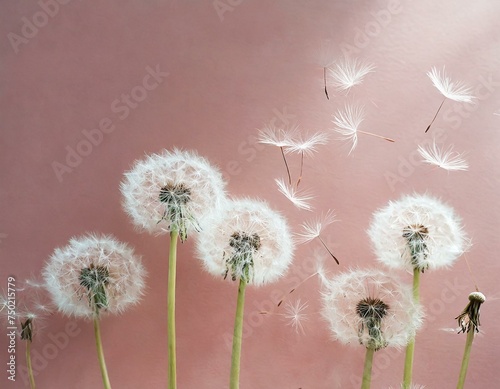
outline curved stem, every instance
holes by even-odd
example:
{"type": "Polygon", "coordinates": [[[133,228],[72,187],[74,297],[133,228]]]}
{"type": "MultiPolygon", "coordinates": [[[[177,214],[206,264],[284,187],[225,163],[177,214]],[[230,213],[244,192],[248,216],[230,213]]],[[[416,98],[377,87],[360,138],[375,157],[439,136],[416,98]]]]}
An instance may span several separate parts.
{"type": "Polygon", "coordinates": [[[35,389],[35,383],[32,366],[31,355],[31,341],[27,339],[26,344],[26,360],[27,364],[28,372],[30,387],[31,389],[35,389]]]}
{"type": "Polygon", "coordinates": [[[105,389],[111,389],[111,387],[107,371],[103,350],[101,338],[99,319],[97,315],[94,318],[94,330],[96,342],[98,356],[99,362],[103,383],[105,389]]]}
{"type": "Polygon", "coordinates": [[[231,368],[230,381],[230,389],[239,389],[240,362],[241,355],[242,335],[244,308],[245,294],[246,282],[241,278],[238,291],[237,306],[235,318],[233,341],[232,354],[231,368]]]}
{"type": "Polygon", "coordinates": [[[371,384],[371,375],[374,352],[374,348],[367,348],[366,351],[364,367],[363,374],[361,389],[369,389],[371,384]]]}
{"type": "MultiPolygon", "coordinates": [[[[414,355],[415,341],[414,337],[408,344],[406,350],[405,363],[404,368],[403,389],[409,389],[411,385],[412,379],[412,372],[414,355]]],[[[413,298],[415,303],[419,303],[419,296],[420,274],[420,269],[416,268],[413,274],[413,298]]]]}
{"type": "Polygon", "coordinates": [[[288,181],[290,186],[292,185],[292,181],[290,172],[289,168],[285,155],[283,147],[281,146],[280,148],[282,155],[283,160],[286,167],[288,177],[288,181]]]}
{"type": "Polygon", "coordinates": [[[472,345],[474,339],[475,333],[475,326],[472,327],[467,334],[467,336],[464,353],[460,372],[459,379],[457,385],[457,389],[463,389],[464,387],[467,372],[470,356],[472,345]]]}
{"type": "Polygon", "coordinates": [[[168,285],[168,356],[169,362],[168,375],[169,389],[176,389],[176,342],[175,319],[175,303],[176,281],[176,261],[177,249],[178,231],[171,231],[170,238],[169,264],[168,285]]]}

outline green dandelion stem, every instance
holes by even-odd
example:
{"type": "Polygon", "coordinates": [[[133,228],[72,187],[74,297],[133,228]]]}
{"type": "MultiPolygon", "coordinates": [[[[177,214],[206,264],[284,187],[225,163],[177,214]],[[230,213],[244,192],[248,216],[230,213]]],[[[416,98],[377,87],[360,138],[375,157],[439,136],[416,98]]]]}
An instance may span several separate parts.
{"type": "MultiPolygon", "coordinates": [[[[405,363],[404,368],[403,389],[409,389],[411,385],[412,379],[412,374],[414,354],[415,342],[415,338],[412,338],[408,344],[406,350],[405,363]]],[[[413,298],[415,303],[419,303],[419,299],[420,277],[421,272],[419,268],[415,268],[413,274],[413,298]]]]}
{"type": "Polygon", "coordinates": [[[457,385],[457,389],[463,389],[464,387],[468,366],[470,358],[470,355],[475,334],[475,326],[472,327],[467,334],[466,342],[462,362],[459,378],[457,385]]]}
{"type": "Polygon", "coordinates": [[[32,366],[31,355],[31,341],[27,339],[26,344],[26,360],[28,372],[30,387],[31,389],[35,389],[35,383],[32,366]]]}
{"type": "Polygon", "coordinates": [[[169,359],[168,375],[169,389],[176,389],[176,342],[175,319],[175,308],[176,276],[176,266],[177,246],[177,242],[179,234],[178,230],[172,230],[170,234],[169,268],[168,281],[168,325],[168,361],[169,359]]]}
{"type": "Polygon", "coordinates": [[[102,344],[99,319],[97,313],[94,317],[94,330],[96,342],[98,357],[101,372],[103,383],[105,389],[111,389],[111,387],[107,371],[104,355],[102,344]]]}
{"type": "Polygon", "coordinates": [[[238,389],[239,387],[240,365],[242,338],[243,321],[244,309],[245,295],[246,281],[241,277],[238,291],[237,306],[235,319],[233,340],[231,369],[230,380],[230,389],[238,389]]]}
{"type": "Polygon", "coordinates": [[[372,370],[373,358],[375,350],[376,349],[368,347],[367,346],[366,351],[363,374],[361,389],[369,389],[371,384],[371,374],[372,370]]]}

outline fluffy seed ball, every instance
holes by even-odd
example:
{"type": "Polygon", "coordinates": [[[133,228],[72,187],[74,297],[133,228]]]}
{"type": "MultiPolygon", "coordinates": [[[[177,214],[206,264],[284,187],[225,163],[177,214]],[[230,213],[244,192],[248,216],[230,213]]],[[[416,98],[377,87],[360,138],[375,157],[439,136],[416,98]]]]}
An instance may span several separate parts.
{"type": "Polygon", "coordinates": [[[121,312],[130,306],[138,303],[145,287],[145,271],[139,258],[129,246],[108,235],[97,235],[89,234],[76,238],[72,238],[67,246],[55,249],[43,271],[43,275],[47,289],[59,311],[66,315],[84,318],[92,318],[99,312],[105,312],[115,314],[121,312]]]}
{"type": "Polygon", "coordinates": [[[344,344],[360,344],[376,350],[386,347],[400,347],[405,346],[421,326],[423,314],[420,305],[416,305],[413,300],[411,287],[400,283],[399,280],[378,270],[353,270],[348,272],[341,274],[330,280],[324,280],[324,290],[322,294],[322,315],[327,321],[332,334],[334,338],[344,344]]]}
{"type": "Polygon", "coordinates": [[[233,279],[244,278],[247,283],[255,285],[261,285],[275,281],[285,273],[291,263],[294,249],[292,237],[286,220],[279,214],[271,209],[265,202],[247,199],[229,201],[220,211],[211,214],[206,224],[206,228],[198,235],[197,244],[197,254],[207,271],[217,277],[233,279]]]}
{"type": "Polygon", "coordinates": [[[464,251],[467,245],[467,239],[461,225],[461,221],[452,208],[431,196],[415,194],[404,197],[397,201],[392,201],[385,207],[375,212],[368,233],[378,260],[392,268],[403,268],[411,271],[416,268],[421,270],[438,268],[450,266],[464,251]]]}
{"type": "Polygon", "coordinates": [[[190,151],[181,151],[176,149],[172,151],[165,150],[161,153],[149,155],[145,159],[136,161],[131,170],[125,173],[125,177],[121,184],[121,190],[123,197],[123,207],[138,229],[155,234],[165,234],[174,229],[179,231],[182,241],[187,237],[188,232],[202,228],[204,224],[204,218],[210,210],[220,206],[225,199],[225,183],[219,170],[209,164],[207,160],[190,151]]]}

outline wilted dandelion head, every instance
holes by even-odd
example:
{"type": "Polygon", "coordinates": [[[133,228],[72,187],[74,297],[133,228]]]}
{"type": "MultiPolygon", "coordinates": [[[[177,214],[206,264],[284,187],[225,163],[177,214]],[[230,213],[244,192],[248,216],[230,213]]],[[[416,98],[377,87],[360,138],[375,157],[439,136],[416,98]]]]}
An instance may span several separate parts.
{"type": "Polygon", "coordinates": [[[272,282],[281,277],[291,264],[294,246],[287,222],[281,215],[274,211],[264,202],[256,200],[244,199],[230,201],[221,210],[213,213],[207,221],[207,228],[198,234],[197,245],[197,253],[206,270],[213,275],[234,280],[243,279],[247,284],[260,285],[272,282]]]}
{"type": "Polygon", "coordinates": [[[400,283],[399,280],[378,270],[352,270],[325,281],[322,296],[323,307],[322,312],[323,317],[328,321],[330,330],[336,339],[345,344],[358,343],[375,350],[390,346],[395,347],[405,346],[421,326],[423,314],[420,306],[414,302],[411,287],[400,283]]]}
{"type": "Polygon", "coordinates": [[[186,239],[189,232],[193,230],[198,230],[203,223],[203,219],[207,214],[208,210],[218,207],[225,198],[225,183],[220,172],[205,159],[192,152],[175,149],[171,151],[164,150],[161,154],[153,154],[135,162],[131,170],[125,173],[125,177],[121,184],[124,208],[138,228],[156,234],[164,234],[173,230],[177,230],[182,241],[186,239]]]}
{"type": "Polygon", "coordinates": [[[57,248],[51,256],[43,271],[46,286],[58,310],[64,314],[77,317],[90,318],[97,316],[102,312],[115,313],[120,313],[129,306],[138,303],[145,287],[145,271],[141,263],[140,259],[128,245],[117,241],[114,237],[106,235],[88,235],[71,239],[68,245],[61,248],[57,248]]]}
{"type": "Polygon", "coordinates": [[[433,269],[450,266],[464,251],[467,245],[467,239],[461,225],[461,221],[452,208],[431,196],[415,194],[406,196],[397,201],[392,201],[386,206],[375,212],[368,231],[377,259],[391,268],[419,269],[423,271],[427,269],[433,269]]]}
{"type": "Polygon", "coordinates": [[[469,302],[468,304],[459,316],[455,318],[458,322],[460,329],[459,333],[461,332],[465,333],[471,330],[479,333],[480,319],[480,308],[482,304],[486,301],[485,295],[480,292],[476,291],[469,294],[469,302]]]}

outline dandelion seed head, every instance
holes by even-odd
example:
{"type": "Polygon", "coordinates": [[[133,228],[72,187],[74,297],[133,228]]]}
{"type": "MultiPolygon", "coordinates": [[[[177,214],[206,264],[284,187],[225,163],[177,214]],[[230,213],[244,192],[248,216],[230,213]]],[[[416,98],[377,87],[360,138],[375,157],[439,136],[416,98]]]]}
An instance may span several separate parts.
{"type": "Polygon", "coordinates": [[[376,350],[386,347],[402,347],[406,345],[420,327],[422,323],[423,314],[421,306],[414,302],[411,287],[401,283],[398,279],[379,270],[369,270],[353,270],[336,276],[330,280],[326,280],[322,294],[322,315],[327,321],[334,338],[345,344],[359,344],[376,350]]]}
{"type": "Polygon", "coordinates": [[[165,234],[177,229],[182,241],[187,238],[188,233],[203,227],[203,221],[210,210],[219,206],[225,199],[225,183],[219,170],[209,164],[207,160],[199,156],[194,152],[175,149],[171,151],[164,150],[161,154],[152,154],[141,160],[135,161],[131,170],[125,173],[121,186],[121,190],[123,197],[123,207],[139,230],[157,234],[165,234]]]}
{"type": "Polygon", "coordinates": [[[292,204],[298,208],[303,210],[312,211],[313,208],[310,202],[313,198],[313,196],[307,192],[302,190],[299,190],[294,187],[290,186],[285,183],[283,179],[274,179],[277,185],[279,190],[292,204]]]}
{"type": "Polygon", "coordinates": [[[446,149],[439,148],[434,140],[426,149],[424,146],[419,146],[418,149],[419,154],[423,157],[423,162],[437,166],[445,170],[451,171],[464,170],[468,170],[469,165],[459,152],[453,151],[453,146],[450,146],[446,149]]]}
{"type": "Polygon", "coordinates": [[[208,272],[217,277],[235,280],[242,278],[249,284],[258,286],[273,282],[282,276],[291,264],[294,248],[292,239],[287,222],[281,215],[273,210],[263,201],[247,199],[230,200],[219,212],[212,213],[208,221],[209,228],[204,229],[197,237],[196,247],[197,255],[208,272]]]}
{"type": "Polygon", "coordinates": [[[402,268],[412,271],[416,268],[421,270],[441,268],[451,266],[467,247],[467,239],[462,227],[460,219],[452,208],[439,200],[428,195],[413,194],[405,196],[399,200],[389,202],[389,204],[374,213],[368,233],[378,260],[391,268],[402,268]]]}
{"type": "Polygon", "coordinates": [[[475,97],[471,95],[472,89],[473,88],[469,87],[462,82],[454,82],[446,75],[444,66],[441,73],[436,67],[432,67],[431,71],[427,73],[433,84],[439,91],[443,95],[447,98],[456,101],[461,102],[465,102],[470,103],[475,97]]]}
{"type": "Polygon", "coordinates": [[[65,315],[90,319],[96,315],[96,311],[114,314],[120,313],[129,307],[138,303],[144,292],[146,272],[141,263],[140,257],[135,254],[132,248],[108,235],[87,234],[83,236],[72,238],[67,246],[55,249],[44,268],[43,275],[46,286],[57,309],[65,315]]]}

